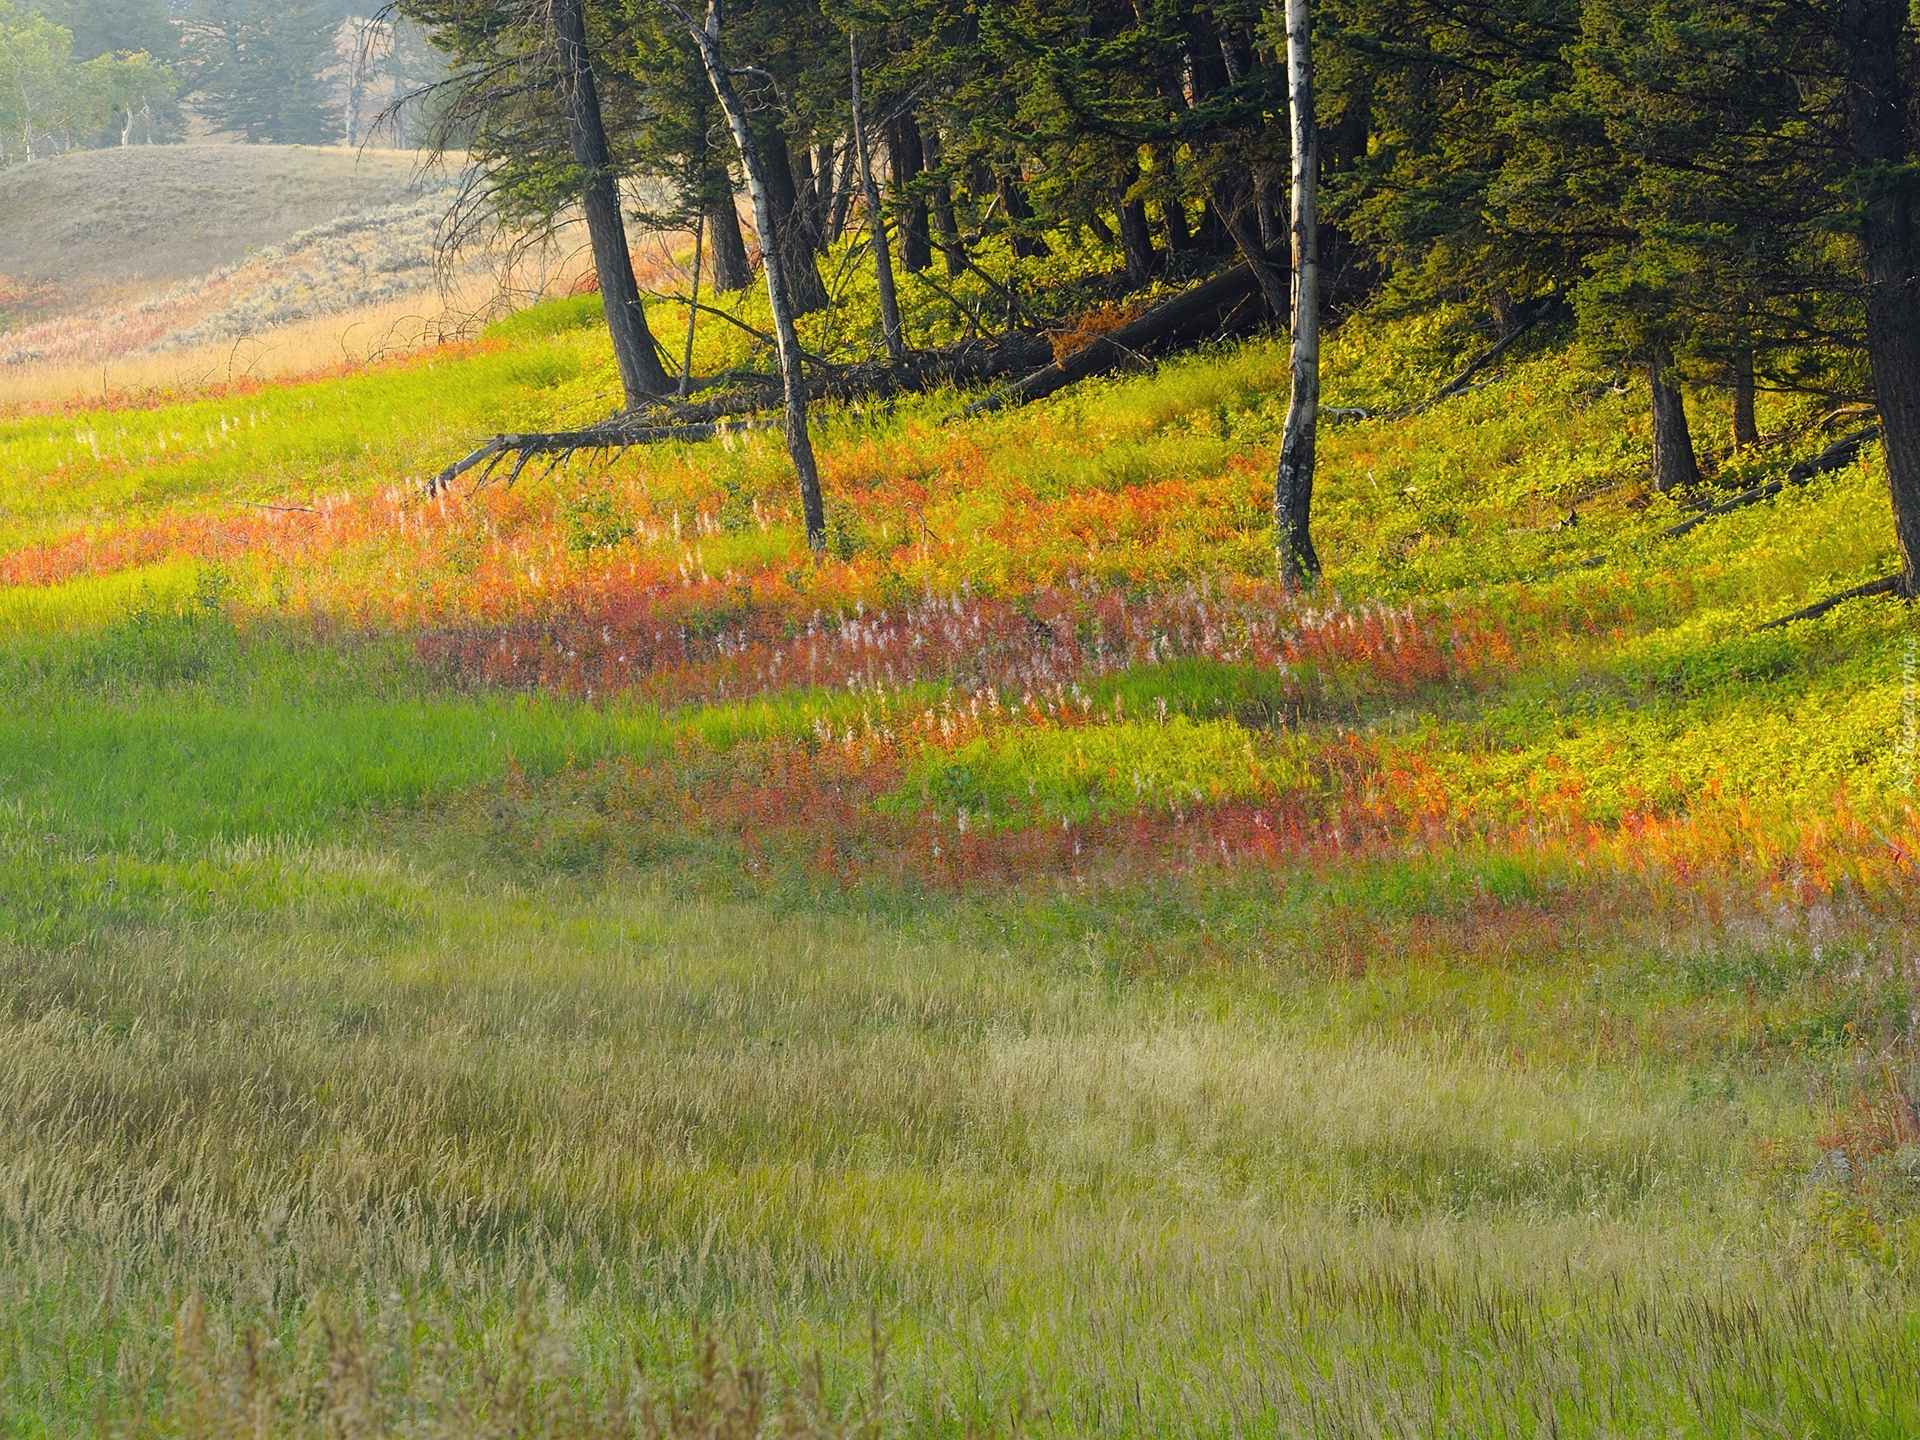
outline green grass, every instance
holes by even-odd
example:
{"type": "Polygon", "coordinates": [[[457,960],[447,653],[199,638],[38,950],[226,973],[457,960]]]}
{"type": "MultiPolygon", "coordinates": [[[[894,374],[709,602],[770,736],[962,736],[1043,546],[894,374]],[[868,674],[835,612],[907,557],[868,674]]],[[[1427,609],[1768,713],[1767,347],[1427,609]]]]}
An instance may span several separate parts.
{"type": "MultiPolygon", "coordinates": [[[[1672,865],[1529,831],[1528,798],[1577,772],[1595,825],[1645,806],[1679,826],[1716,786],[1760,817],[1738,834],[1790,850],[1825,822],[1839,787],[1881,824],[1904,803],[1897,739],[1914,621],[1900,606],[1847,606],[1822,624],[1748,636],[1753,621],[1886,563],[1885,501],[1865,466],[1662,543],[1663,508],[1632,505],[1633,417],[1549,352],[1441,411],[1329,430],[1323,545],[1346,592],[1504,626],[1512,653],[1461,681],[1397,691],[1364,663],[1316,671],[1304,692],[1268,669],[1184,657],[1089,679],[1084,727],[1001,727],[884,775],[882,822],[968,807],[992,846],[1237,795],[1333,786],[1339,753],[1369,746],[1479,808],[1444,841],[1236,868],[1102,864],[947,885],[822,861],[775,824],[730,832],[692,805],[786,756],[830,757],[873,702],[840,690],[680,707],[510,692],[433,661],[411,630],[274,604],[274,584],[312,557],[152,558],[102,577],[0,590],[0,1305],[0,1428],[11,1434],[217,1435],[251,1404],[266,1433],[582,1435],[630,1381],[696,1383],[689,1335],[713,1326],[798,1395],[816,1353],[828,1412],[872,1391],[871,1324],[886,1338],[885,1434],[1897,1436],[1920,1430],[1920,1148],[1874,1131],[1912,1086],[1914,892],[1900,867],[1773,881],[1677,842],[1672,865]]],[[[1051,407],[942,431],[943,396],[823,427],[837,485],[862,530],[847,594],[940,589],[942,568],[1019,597],[1054,544],[1118,587],[1233,578],[1267,563],[1249,487],[1216,478],[1271,433],[1280,350],[1258,343],[1072,392],[1051,407]],[[926,499],[927,529],[977,539],[920,559],[874,539],[888,493],[953,463],[967,483],[926,499]],[[1060,539],[1070,517],[1163,487],[1183,498],[1158,538],[1060,539]]],[[[210,429],[222,402],[7,425],[0,556],[255,499],[391,486],[486,420],[551,419],[606,377],[584,300],[514,318],[474,354],[247,396],[245,441],[204,441],[179,465],[95,462],[75,428],[127,450],[210,429]]],[[[738,518],[776,459],[747,447],[676,452],[610,498],[531,481],[453,521],[564,554],[567,526],[734,512],[702,542],[780,563],[781,533],[738,518]]],[[[1331,350],[1329,397],[1385,407],[1449,370],[1456,330],[1358,326],[1331,350]]],[[[579,548],[622,558],[680,551],[639,531],[579,548]]],[[[932,682],[895,692],[899,714],[956,698],[932,682]]]]}

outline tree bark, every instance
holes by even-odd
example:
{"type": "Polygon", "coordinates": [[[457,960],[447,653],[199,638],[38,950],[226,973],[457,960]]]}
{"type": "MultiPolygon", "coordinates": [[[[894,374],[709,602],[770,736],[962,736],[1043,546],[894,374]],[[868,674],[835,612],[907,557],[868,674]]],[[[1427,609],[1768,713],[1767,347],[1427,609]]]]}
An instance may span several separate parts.
{"type": "MultiPolygon", "coordinates": [[[[955,217],[951,188],[944,175],[939,175],[934,184],[931,204],[934,227],[950,278],[966,272],[966,257],[955,217]]],[[[940,167],[940,143],[937,130],[922,131],[923,152],[926,168],[938,174],[940,167]]]]}
{"type": "Polygon", "coordinates": [[[1289,318],[1291,304],[1290,289],[1286,277],[1268,261],[1265,246],[1260,238],[1250,196],[1245,185],[1235,187],[1222,183],[1216,187],[1214,209],[1220,216],[1234,245],[1257,279],[1270,312],[1276,322],[1289,318]]]}
{"type": "MultiPolygon", "coordinates": [[[[808,548],[817,555],[825,551],[826,536],[823,497],[807,424],[807,395],[793,310],[789,303],[780,244],[762,242],[763,268],[774,325],[785,407],[785,441],[798,478],[808,548]]],[[[763,237],[775,237],[779,233],[759,148],[718,46],[719,18],[717,0],[711,0],[704,27],[674,0],[658,1],[689,32],[700,52],[708,79],[729,122],[755,209],[756,223],[763,237]]]]}
{"type": "Polygon", "coordinates": [[[1732,417],[1733,439],[1736,447],[1745,447],[1757,444],[1759,439],[1755,414],[1755,384],[1753,352],[1749,349],[1741,352],[1734,361],[1732,383],[1732,417]]]}
{"type": "Polygon", "coordinates": [[[914,182],[925,168],[925,153],[918,124],[910,111],[902,114],[890,128],[889,142],[896,211],[898,215],[902,266],[911,273],[918,273],[928,268],[931,262],[928,203],[925,195],[914,182]]]}
{"type": "Polygon", "coordinates": [[[706,212],[707,227],[712,239],[713,287],[721,293],[736,292],[752,285],[752,272],[729,180],[724,197],[716,200],[706,212]]]}
{"type": "Polygon", "coordinates": [[[1672,383],[1672,357],[1660,353],[1649,365],[1653,432],[1652,486],[1658,494],[1698,485],[1700,478],[1681,393],[1672,383]]]}
{"type": "Polygon", "coordinates": [[[1018,258],[1046,257],[1050,252],[1045,242],[1027,233],[1021,226],[1035,215],[1025,195],[1024,187],[1018,178],[1002,174],[996,177],[996,186],[1004,212],[1009,222],[1013,254],[1018,258]]]}
{"type": "Polygon", "coordinates": [[[856,32],[850,32],[851,118],[853,137],[868,216],[870,241],[874,258],[884,338],[890,362],[897,365],[904,359],[904,348],[885,218],[879,187],[873,175],[863,124],[861,74],[856,32]]]}
{"type": "Polygon", "coordinates": [[[1128,193],[1139,180],[1140,173],[1137,157],[1129,165],[1114,195],[1119,233],[1130,285],[1138,290],[1150,284],[1157,267],[1151,231],[1144,200],[1127,198],[1128,193]]]}
{"type": "Polygon", "coordinates": [[[583,205],[606,317],[628,410],[673,390],[645,317],[631,263],[616,179],[610,165],[608,146],[587,49],[582,0],[554,0],[553,19],[560,70],[562,95],[568,115],[572,154],[584,178],[583,205]]]}
{"type": "Polygon", "coordinates": [[[1868,356],[1882,425],[1885,461],[1902,564],[1901,591],[1909,597],[1920,595],[1920,265],[1916,265],[1913,179],[1905,173],[1913,156],[1905,122],[1908,97],[1900,70],[1900,44],[1907,15],[1905,0],[1842,0],[1840,35],[1848,55],[1846,114],[1865,204],[1859,224],[1868,356]]]}
{"type": "Polygon", "coordinates": [[[1312,581],[1321,570],[1310,532],[1312,486],[1314,481],[1319,379],[1319,275],[1317,211],[1317,139],[1309,0],[1286,0],[1285,13],[1292,150],[1292,353],[1290,397],[1275,485],[1274,512],[1278,566],[1282,582],[1291,590],[1312,581]]]}
{"type": "Polygon", "coordinates": [[[785,137],[777,129],[757,148],[771,207],[772,230],[762,227],[761,246],[763,254],[778,248],[786,282],[787,296],[796,316],[825,309],[830,301],[819,275],[803,215],[799,213],[798,198],[785,137]]]}

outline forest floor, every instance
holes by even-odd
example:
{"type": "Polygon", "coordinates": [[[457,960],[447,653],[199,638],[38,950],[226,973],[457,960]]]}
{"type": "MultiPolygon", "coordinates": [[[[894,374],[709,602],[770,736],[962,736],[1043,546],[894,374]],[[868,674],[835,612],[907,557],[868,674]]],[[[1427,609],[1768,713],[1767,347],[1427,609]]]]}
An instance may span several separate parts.
{"type": "MultiPolygon", "coordinates": [[[[1684,502],[1647,493],[1644,402],[1543,335],[1478,389],[1410,417],[1328,425],[1315,504],[1325,584],[1298,597],[1274,586],[1267,500],[1285,395],[1285,346],[1255,339],[962,423],[951,393],[819,414],[830,555],[810,563],[775,434],[651,448],[426,500],[419,481],[492,431],[593,419],[615,386],[594,296],[530,309],[466,342],[301,378],[20,408],[0,417],[0,1124],[0,1423],[8,1434],[598,1434],[632,1387],[736,1409],[770,1386],[798,1433],[866,1419],[886,1434],[1905,1435],[1920,1427],[1920,1131],[1913,1104],[1920,826],[1911,803],[1920,700],[1912,611],[1881,599],[1766,632],[1760,622],[1893,568],[1879,454],[1671,539],[1684,502]]],[[[1342,325],[1329,345],[1326,403],[1387,411],[1428,394],[1486,341],[1448,316],[1342,325]]],[[[1794,437],[1718,463],[1713,495],[1776,473],[1832,436],[1780,398],[1761,421],[1794,437]]],[[[700,335],[703,374],[745,341],[718,324],[700,335]]],[[[1710,391],[1694,401],[1703,450],[1727,429],[1710,391]]]]}

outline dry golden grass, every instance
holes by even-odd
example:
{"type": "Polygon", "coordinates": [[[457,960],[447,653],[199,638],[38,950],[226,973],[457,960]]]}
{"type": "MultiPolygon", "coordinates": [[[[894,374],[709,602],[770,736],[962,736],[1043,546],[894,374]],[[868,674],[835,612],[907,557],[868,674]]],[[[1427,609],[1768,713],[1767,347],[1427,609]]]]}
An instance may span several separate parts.
{"type": "MultiPolygon", "coordinates": [[[[48,403],[190,393],[237,382],[301,376],[361,365],[477,333],[487,321],[545,295],[571,293],[591,271],[590,257],[569,248],[531,262],[504,250],[475,257],[452,282],[396,299],[356,306],[245,335],[172,348],[144,348],[128,353],[109,323],[69,348],[78,355],[0,365],[0,411],[48,403]]],[[[181,328],[202,314],[197,309],[181,316],[181,328]]]]}
{"type": "Polygon", "coordinates": [[[421,158],[413,152],[348,150],[342,147],[193,144],[78,151],[43,163],[12,167],[0,177],[0,275],[47,288],[15,322],[52,313],[68,313],[164,288],[238,262],[251,250],[269,246],[349,210],[394,204],[414,189],[421,158]]]}

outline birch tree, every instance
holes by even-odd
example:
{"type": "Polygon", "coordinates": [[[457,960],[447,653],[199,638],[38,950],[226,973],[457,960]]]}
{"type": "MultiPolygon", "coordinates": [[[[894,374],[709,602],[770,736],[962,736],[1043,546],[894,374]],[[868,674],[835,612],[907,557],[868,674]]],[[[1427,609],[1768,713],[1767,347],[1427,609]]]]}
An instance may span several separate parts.
{"type": "Polygon", "coordinates": [[[1290,396],[1274,493],[1274,518],[1278,566],[1282,582],[1290,589],[1313,582],[1321,569],[1310,534],[1312,486],[1314,481],[1319,382],[1319,266],[1317,208],[1317,127],[1315,119],[1310,0],[1285,0],[1289,110],[1291,131],[1292,339],[1290,396]]]}
{"type": "Polygon", "coordinates": [[[762,240],[762,267],[775,328],[777,352],[785,404],[785,441],[799,483],[808,547],[817,555],[825,550],[826,532],[823,499],[807,424],[807,403],[800,347],[783,269],[786,260],[781,246],[768,240],[778,233],[775,211],[759,149],[744,104],[733,82],[735,75],[765,76],[751,67],[729,68],[719,48],[720,16],[718,0],[710,0],[704,24],[697,21],[675,0],[657,2],[683,26],[697,46],[711,86],[727,120],[741,162],[762,240]]]}

